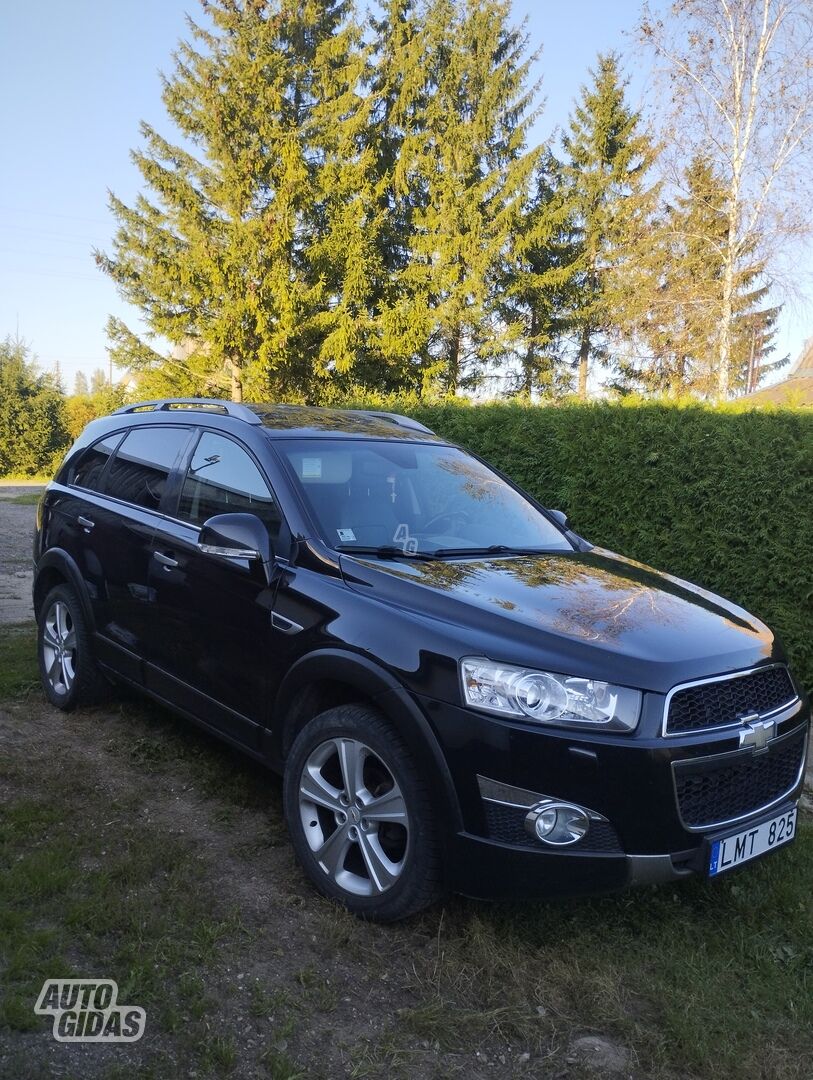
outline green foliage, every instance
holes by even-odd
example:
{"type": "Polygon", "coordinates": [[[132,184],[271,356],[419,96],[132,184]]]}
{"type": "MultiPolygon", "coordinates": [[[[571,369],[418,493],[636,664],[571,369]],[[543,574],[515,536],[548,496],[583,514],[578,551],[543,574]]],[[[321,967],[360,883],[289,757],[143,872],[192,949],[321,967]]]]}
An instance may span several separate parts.
{"type": "Polygon", "coordinates": [[[640,272],[659,189],[647,179],[658,151],[642,126],[641,117],[626,102],[626,87],[615,54],[600,55],[589,87],[584,87],[563,140],[565,195],[573,225],[573,260],[570,293],[565,315],[578,350],[580,397],[586,397],[588,372],[591,360],[607,361],[607,342],[617,338],[638,318],[641,298],[640,272]]]}
{"type": "Polygon", "coordinates": [[[320,399],[351,382],[379,390],[473,384],[481,365],[502,353],[503,326],[493,306],[502,261],[516,232],[539,151],[525,149],[531,101],[525,33],[509,26],[509,0],[389,0],[363,29],[352,1],[301,4],[295,0],[213,0],[205,5],[206,25],[190,22],[190,39],[179,44],[174,69],[164,81],[163,104],[184,145],[173,144],[148,125],[142,125],[143,148],[132,154],[146,190],[129,206],[113,195],[110,206],[119,224],[111,254],[97,253],[97,261],[141,314],[148,333],[139,336],[118,318],[109,319],[108,332],[116,364],[140,373],[147,387],[160,383],[164,392],[320,399]],[[156,338],[171,342],[172,356],[162,357],[156,338]]]}
{"type": "Polygon", "coordinates": [[[425,104],[405,160],[400,163],[417,195],[411,219],[409,274],[428,310],[428,380],[453,393],[460,387],[476,385],[484,361],[502,354],[503,328],[492,317],[495,279],[513,236],[519,228],[539,150],[526,151],[532,94],[527,85],[530,62],[525,34],[509,25],[510,5],[504,0],[429,0],[423,18],[424,60],[427,73],[425,104]]]}
{"type": "Polygon", "coordinates": [[[7,338],[0,346],[0,476],[10,473],[25,475],[50,473],[69,443],[63,396],[55,378],[39,372],[27,346],[20,341],[7,338]]]}
{"type": "Polygon", "coordinates": [[[452,400],[431,405],[384,397],[355,404],[408,413],[442,435],[482,455],[547,505],[567,511],[573,529],[593,542],[689,580],[729,598],[768,622],[781,636],[805,685],[813,689],[813,580],[810,557],[813,546],[813,416],[809,410],[748,410],[732,405],[713,408],[690,403],[654,404],[628,399],[621,403],[568,403],[550,407],[515,404],[462,405],[452,400]]]}
{"type": "Polygon", "coordinates": [[[366,53],[347,3],[250,2],[217,0],[205,5],[208,26],[189,23],[190,39],[180,43],[171,75],[164,80],[163,102],[185,145],[173,145],[148,124],[141,125],[145,147],[132,155],[150,196],[140,195],[131,208],[113,196],[110,205],[119,223],[111,256],[96,256],[125,298],[141,310],[149,335],[141,339],[120,320],[110,319],[108,330],[117,364],[137,370],[164,369],[181,383],[176,390],[223,395],[260,397],[303,388],[330,365],[341,371],[351,365],[358,343],[368,275],[364,213],[367,159],[355,152],[368,119],[366,103],[354,92],[365,74],[366,53]],[[149,343],[158,334],[176,347],[169,363],[149,343]]]}
{"type": "Polygon", "coordinates": [[[572,368],[562,353],[568,327],[567,306],[571,303],[577,253],[575,247],[573,210],[563,178],[562,166],[551,152],[541,156],[535,173],[532,194],[524,207],[499,275],[496,310],[507,330],[505,346],[515,360],[516,376],[502,374],[506,391],[530,399],[535,393],[544,398],[559,398],[571,390],[572,368]]]}
{"type": "MultiPolygon", "coordinates": [[[[72,439],[76,439],[86,425],[98,417],[107,415],[124,404],[127,394],[123,386],[119,385],[110,386],[106,382],[94,392],[72,395],[65,400],[66,425],[72,439]]],[[[152,395],[142,394],[145,398],[152,395]]],[[[154,395],[158,396],[171,396],[169,395],[154,395]]]]}

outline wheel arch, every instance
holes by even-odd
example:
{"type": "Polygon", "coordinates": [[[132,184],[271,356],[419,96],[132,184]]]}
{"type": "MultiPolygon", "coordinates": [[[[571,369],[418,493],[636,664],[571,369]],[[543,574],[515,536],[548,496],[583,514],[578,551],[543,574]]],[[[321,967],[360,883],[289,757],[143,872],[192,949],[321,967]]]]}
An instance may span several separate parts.
{"type": "Polygon", "coordinates": [[[274,767],[281,769],[298,731],[314,716],[335,705],[362,701],[380,711],[397,729],[418,765],[429,777],[434,811],[444,815],[446,825],[454,832],[462,827],[462,817],[452,777],[438,739],[427,717],[394,675],[367,657],[332,647],[301,657],[287,673],[277,693],[272,713],[272,725],[268,732],[266,755],[274,767]]]}
{"type": "Polygon", "coordinates": [[[48,550],[37,563],[33,589],[33,602],[35,617],[39,620],[42,605],[49,592],[58,584],[66,584],[72,587],[78,596],[87,627],[91,633],[95,630],[93,614],[86,587],[79,569],[72,557],[62,549],[54,548],[48,550]]]}

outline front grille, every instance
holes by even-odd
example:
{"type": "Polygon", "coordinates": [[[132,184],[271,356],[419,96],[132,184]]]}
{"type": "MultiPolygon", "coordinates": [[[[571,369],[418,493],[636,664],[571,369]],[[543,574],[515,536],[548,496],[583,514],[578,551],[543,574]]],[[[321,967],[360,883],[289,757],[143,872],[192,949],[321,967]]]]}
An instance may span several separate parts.
{"type": "MultiPolygon", "coordinates": [[[[531,847],[540,850],[543,846],[526,831],[524,823],[529,808],[520,808],[487,801],[483,802],[489,838],[504,843],[526,847],[531,847]]],[[[597,852],[618,853],[622,850],[616,831],[609,822],[591,821],[589,830],[584,840],[573,846],[575,850],[597,852]]]]}
{"type": "Polygon", "coordinates": [[[779,800],[793,790],[799,778],[805,750],[806,728],[802,728],[774,742],[766,752],[760,754],[744,753],[675,763],[673,767],[679,812],[684,825],[691,829],[709,827],[749,815],[779,800]]]}
{"type": "Polygon", "coordinates": [[[667,733],[684,733],[733,724],[743,715],[751,713],[765,714],[793,701],[796,695],[788,670],[783,666],[773,666],[739,676],[680,689],[675,692],[670,701],[666,727],[667,733]]]}

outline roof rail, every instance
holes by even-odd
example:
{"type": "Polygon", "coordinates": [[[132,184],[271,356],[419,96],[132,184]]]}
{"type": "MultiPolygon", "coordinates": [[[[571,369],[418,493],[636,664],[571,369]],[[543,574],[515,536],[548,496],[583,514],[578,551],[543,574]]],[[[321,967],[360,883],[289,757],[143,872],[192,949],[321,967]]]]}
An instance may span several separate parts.
{"type": "Polygon", "coordinates": [[[113,415],[152,411],[182,411],[186,410],[215,411],[244,421],[251,424],[258,425],[263,423],[257,413],[245,405],[224,400],[201,398],[168,398],[163,399],[143,401],[124,406],[115,410],[113,415]]]}
{"type": "Polygon", "coordinates": [[[370,417],[385,420],[401,427],[430,434],[435,434],[433,431],[413,418],[399,414],[394,413],[370,410],[345,410],[357,415],[370,417]]]}

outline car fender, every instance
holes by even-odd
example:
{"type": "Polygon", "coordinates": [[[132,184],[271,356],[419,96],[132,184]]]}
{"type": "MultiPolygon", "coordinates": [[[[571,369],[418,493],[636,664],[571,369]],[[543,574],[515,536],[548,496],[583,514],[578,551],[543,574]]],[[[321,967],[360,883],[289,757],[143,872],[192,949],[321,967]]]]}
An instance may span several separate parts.
{"type": "Polygon", "coordinates": [[[393,674],[365,656],[338,648],[325,648],[303,656],[290,668],[277,692],[272,714],[275,719],[268,734],[267,756],[280,767],[289,748],[286,732],[297,697],[308,687],[324,679],[339,681],[356,689],[375,704],[397,729],[419,766],[429,776],[432,798],[453,833],[462,828],[462,815],[449,768],[433,728],[420,707],[393,674]]]}

